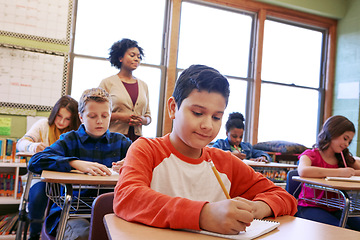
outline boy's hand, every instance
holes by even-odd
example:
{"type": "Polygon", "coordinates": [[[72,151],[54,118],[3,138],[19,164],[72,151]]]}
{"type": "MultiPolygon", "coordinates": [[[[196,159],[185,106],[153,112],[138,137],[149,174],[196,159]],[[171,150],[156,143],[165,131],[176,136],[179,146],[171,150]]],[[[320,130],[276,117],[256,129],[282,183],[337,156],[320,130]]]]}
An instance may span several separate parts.
{"type": "Polygon", "coordinates": [[[215,232],[223,234],[237,234],[241,231],[245,231],[246,227],[250,225],[254,218],[253,211],[254,211],[252,206],[247,203],[249,202],[233,199],[210,203],[206,203],[203,208],[200,214],[200,228],[204,230],[215,232]]]}
{"type": "Polygon", "coordinates": [[[112,167],[113,171],[117,172],[118,174],[120,169],[123,165],[124,164],[124,160],[120,160],[122,161],[113,162],[112,165],[112,167]]]}
{"type": "Polygon", "coordinates": [[[86,161],[80,160],[73,160],[69,162],[70,166],[82,172],[87,173],[94,176],[99,175],[106,176],[104,175],[108,175],[110,176],[112,174],[110,170],[104,165],[99,163],[86,161]]]}
{"type": "Polygon", "coordinates": [[[234,200],[246,203],[251,206],[252,210],[252,214],[254,215],[254,218],[261,219],[265,218],[266,217],[274,215],[271,209],[265,202],[261,201],[254,201],[248,200],[244,198],[240,197],[237,197],[232,200],[234,200]]]}

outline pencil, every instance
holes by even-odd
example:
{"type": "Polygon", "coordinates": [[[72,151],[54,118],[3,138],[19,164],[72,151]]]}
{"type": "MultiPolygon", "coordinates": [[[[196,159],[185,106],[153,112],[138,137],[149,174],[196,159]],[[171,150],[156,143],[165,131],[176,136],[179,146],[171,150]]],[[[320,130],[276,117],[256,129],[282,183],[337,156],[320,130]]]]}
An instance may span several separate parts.
{"type": "Polygon", "coordinates": [[[211,159],[210,158],[209,163],[220,185],[227,199],[231,199],[231,198],[228,192],[225,187],[223,182],[222,181],[216,168],[215,167],[215,166],[211,159]]]}
{"type": "Polygon", "coordinates": [[[341,153],[342,159],[345,167],[347,168],[347,165],[342,151],[341,153]]]}
{"type": "Polygon", "coordinates": [[[234,147],[240,154],[241,152],[237,146],[235,144],[234,147]]]}

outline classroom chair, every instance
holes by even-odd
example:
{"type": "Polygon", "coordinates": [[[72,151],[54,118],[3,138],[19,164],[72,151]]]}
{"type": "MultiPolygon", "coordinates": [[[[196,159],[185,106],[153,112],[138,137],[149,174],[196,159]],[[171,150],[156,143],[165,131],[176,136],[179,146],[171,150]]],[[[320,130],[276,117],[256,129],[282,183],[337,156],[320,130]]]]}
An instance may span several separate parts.
{"type": "Polygon", "coordinates": [[[292,177],[295,176],[299,176],[297,169],[293,169],[295,170],[291,170],[287,173],[286,188],[285,188],[287,192],[291,194],[297,199],[299,195],[301,188],[300,190],[301,183],[297,181],[292,180],[292,177]]]}
{"type": "Polygon", "coordinates": [[[103,219],[106,214],[113,213],[113,206],[114,192],[108,192],[110,193],[105,193],[100,195],[96,198],[92,204],[91,216],[90,225],[89,240],[100,240],[98,239],[107,240],[108,238],[107,233],[104,224],[103,219]]]}

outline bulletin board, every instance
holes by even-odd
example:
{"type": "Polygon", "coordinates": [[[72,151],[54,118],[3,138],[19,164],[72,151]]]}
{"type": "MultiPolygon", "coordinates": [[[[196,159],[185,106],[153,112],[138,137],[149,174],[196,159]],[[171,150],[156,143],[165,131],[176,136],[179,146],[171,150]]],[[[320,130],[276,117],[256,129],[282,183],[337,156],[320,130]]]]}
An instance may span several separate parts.
{"type": "Polygon", "coordinates": [[[8,36],[39,41],[68,45],[69,44],[71,25],[73,2],[72,0],[0,0],[0,27],[0,34],[8,36]]]}
{"type": "Polygon", "coordinates": [[[42,111],[50,111],[58,99],[66,93],[67,59],[68,55],[61,53],[50,53],[37,49],[27,49],[14,46],[5,46],[0,44],[0,106],[7,107],[12,107],[30,109],[34,109],[42,111]]]}

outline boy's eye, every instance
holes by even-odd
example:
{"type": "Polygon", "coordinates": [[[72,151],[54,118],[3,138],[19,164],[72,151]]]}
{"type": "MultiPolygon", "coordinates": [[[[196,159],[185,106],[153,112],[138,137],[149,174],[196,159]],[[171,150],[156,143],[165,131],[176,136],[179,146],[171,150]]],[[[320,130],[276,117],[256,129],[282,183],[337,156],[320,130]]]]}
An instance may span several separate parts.
{"type": "Polygon", "coordinates": [[[193,110],[193,114],[197,116],[201,116],[202,114],[202,113],[194,111],[193,110]]]}
{"type": "Polygon", "coordinates": [[[219,117],[214,116],[213,119],[217,121],[222,119],[219,117]]]}

